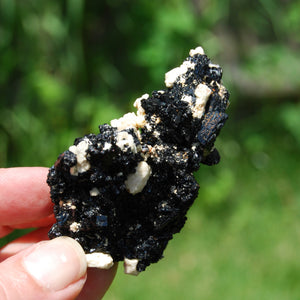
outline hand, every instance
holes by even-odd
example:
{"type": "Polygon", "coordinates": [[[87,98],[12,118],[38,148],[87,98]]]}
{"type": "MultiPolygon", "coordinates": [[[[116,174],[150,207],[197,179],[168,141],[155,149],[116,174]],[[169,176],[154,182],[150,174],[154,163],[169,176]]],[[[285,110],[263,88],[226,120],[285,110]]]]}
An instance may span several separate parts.
{"type": "Polygon", "coordinates": [[[113,280],[116,270],[116,266],[109,270],[87,269],[86,259],[82,247],[74,240],[67,237],[61,237],[49,241],[47,235],[50,225],[56,222],[52,213],[53,207],[49,195],[49,189],[46,183],[47,169],[36,167],[32,168],[22,168],[0,169],[0,238],[17,228],[41,227],[40,228],[12,242],[0,249],[0,299],[47,299],[92,299],[98,299],[102,297],[113,280]]]}

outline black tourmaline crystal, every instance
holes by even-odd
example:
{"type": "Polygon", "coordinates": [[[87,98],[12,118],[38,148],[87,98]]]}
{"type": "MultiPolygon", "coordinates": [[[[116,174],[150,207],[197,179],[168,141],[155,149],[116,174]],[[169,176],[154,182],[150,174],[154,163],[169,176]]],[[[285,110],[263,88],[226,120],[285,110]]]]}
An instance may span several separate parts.
{"type": "Polygon", "coordinates": [[[225,111],[228,105],[229,94],[221,82],[222,70],[218,65],[212,64],[204,53],[202,47],[190,51],[190,56],[178,67],[167,73],[165,79],[166,89],[153,92],[150,97],[147,93],[133,103],[138,113],[129,113],[118,119],[111,121],[111,125],[99,125],[100,133],[87,135],[82,138],[77,138],[74,143],[68,150],[61,154],[55,164],[50,169],[47,181],[51,189],[51,197],[54,204],[54,212],[57,221],[50,230],[49,237],[70,236],[80,243],[86,254],[88,265],[92,267],[109,268],[116,262],[124,260],[125,272],[136,275],[148,266],[162,258],[163,251],[174,234],[180,231],[186,220],[186,213],[196,198],[199,187],[193,175],[201,163],[211,165],[219,163],[219,153],[214,147],[215,140],[227,117],[225,111]]]}

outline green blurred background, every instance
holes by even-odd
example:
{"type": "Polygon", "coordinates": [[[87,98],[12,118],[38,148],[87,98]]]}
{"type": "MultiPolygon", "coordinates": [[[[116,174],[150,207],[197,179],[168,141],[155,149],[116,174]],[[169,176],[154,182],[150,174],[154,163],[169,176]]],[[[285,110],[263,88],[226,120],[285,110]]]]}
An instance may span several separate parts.
{"type": "MultiPolygon", "coordinates": [[[[144,93],[163,88],[164,73],[179,64],[188,55],[189,49],[201,45],[212,60],[223,67],[225,85],[231,92],[231,105],[228,111],[230,117],[217,142],[222,159],[219,165],[212,167],[201,166],[197,174],[201,188],[197,200],[189,213],[186,227],[169,243],[164,259],[137,277],[124,276],[122,265],[105,300],[130,299],[300,299],[300,171],[299,167],[300,137],[300,1],[244,0],[171,0],[167,1],[151,0],[62,1],[14,0],[0,0],[0,167],[27,166],[51,166],[57,158],[77,137],[91,132],[97,133],[97,126],[132,110],[132,102],[144,93]]],[[[2,245],[9,239],[2,239],[2,245]]]]}

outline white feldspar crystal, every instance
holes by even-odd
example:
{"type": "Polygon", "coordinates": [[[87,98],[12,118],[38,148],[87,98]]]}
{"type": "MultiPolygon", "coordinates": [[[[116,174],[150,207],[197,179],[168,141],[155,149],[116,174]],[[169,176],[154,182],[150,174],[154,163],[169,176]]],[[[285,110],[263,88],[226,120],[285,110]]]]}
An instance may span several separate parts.
{"type": "Polygon", "coordinates": [[[205,54],[203,48],[199,46],[200,47],[194,48],[196,49],[191,49],[189,53],[190,56],[193,56],[197,54],[203,55],[205,54]]]}
{"type": "Polygon", "coordinates": [[[118,119],[115,119],[111,121],[111,125],[112,127],[116,127],[118,130],[122,130],[130,128],[140,128],[144,126],[145,124],[145,120],[142,114],[137,116],[135,113],[130,112],[132,113],[127,113],[122,117],[118,119]]]}
{"type": "Polygon", "coordinates": [[[190,95],[183,95],[182,99],[180,100],[187,102],[192,108],[193,104],[193,97],[190,95]]]}
{"type": "Polygon", "coordinates": [[[196,87],[195,92],[196,100],[195,105],[192,109],[193,113],[193,117],[197,118],[201,118],[204,113],[205,109],[205,106],[209,98],[212,93],[211,89],[206,85],[202,84],[200,84],[196,87]]]}
{"type": "Polygon", "coordinates": [[[76,156],[77,164],[70,169],[71,176],[72,175],[78,176],[78,173],[82,173],[85,172],[90,169],[90,163],[87,161],[86,156],[86,152],[88,149],[89,144],[89,140],[87,139],[85,139],[81,141],[77,146],[73,145],[69,147],[69,151],[75,154],[76,156]]]}
{"type": "Polygon", "coordinates": [[[226,88],[221,84],[220,85],[217,81],[216,83],[219,89],[218,95],[221,97],[225,97],[225,95],[227,92],[226,88]]]}
{"type": "Polygon", "coordinates": [[[118,132],[116,138],[117,140],[116,145],[123,151],[127,149],[125,148],[130,148],[133,153],[137,153],[137,151],[136,144],[135,144],[133,136],[126,131],[122,131],[118,132]]]}
{"type": "Polygon", "coordinates": [[[195,92],[196,99],[193,103],[193,97],[189,95],[185,95],[182,97],[182,101],[184,101],[188,103],[192,111],[194,119],[195,118],[201,118],[205,111],[205,107],[207,102],[209,98],[212,93],[211,89],[206,85],[204,84],[200,84],[196,87],[195,92]]]}
{"type": "Polygon", "coordinates": [[[136,99],[133,105],[137,110],[137,115],[139,116],[143,116],[145,115],[145,111],[141,105],[141,101],[144,100],[148,99],[149,98],[149,94],[145,94],[140,97],[136,99]]]}
{"type": "Polygon", "coordinates": [[[188,60],[187,60],[183,62],[180,67],[184,72],[182,73],[186,73],[188,69],[194,69],[195,67],[195,63],[192,62],[188,60]]]}
{"type": "Polygon", "coordinates": [[[91,197],[92,196],[98,196],[99,194],[99,190],[95,187],[93,188],[89,191],[91,197]]]}
{"type": "Polygon", "coordinates": [[[78,232],[81,226],[81,224],[77,222],[73,222],[70,226],[70,228],[69,226],[70,231],[74,232],[78,232]]]}
{"type": "Polygon", "coordinates": [[[139,162],[136,168],[136,172],[132,174],[128,175],[127,179],[125,182],[126,187],[130,193],[134,195],[142,191],[146,184],[151,174],[151,167],[144,161],[140,162],[139,162]]]}
{"type": "Polygon", "coordinates": [[[104,145],[103,150],[109,150],[111,148],[112,144],[107,142],[105,142],[104,145]]]}
{"type": "Polygon", "coordinates": [[[210,63],[209,66],[209,68],[219,68],[221,67],[217,64],[210,63]]]}
{"type": "Polygon", "coordinates": [[[174,84],[178,76],[179,76],[183,73],[180,72],[183,71],[179,68],[181,67],[176,67],[165,74],[165,83],[166,87],[167,87],[171,88],[174,84]]]}
{"type": "MultiPolygon", "coordinates": [[[[177,78],[187,73],[188,69],[194,69],[195,65],[195,64],[190,61],[185,61],[179,66],[181,67],[177,67],[171,70],[165,74],[165,85],[170,88],[173,87],[174,83],[176,82],[177,78]]],[[[183,76],[180,81],[180,83],[184,84],[185,80],[183,76]]]]}
{"type": "Polygon", "coordinates": [[[95,253],[86,254],[87,266],[89,267],[93,267],[103,269],[110,269],[113,265],[114,263],[112,258],[109,254],[98,252],[93,252],[95,253]]]}
{"type": "Polygon", "coordinates": [[[129,259],[125,257],[124,260],[124,273],[127,274],[134,275],[138,275],[139,273],[136,269],[138,263],[138,259],[129,259]]]}

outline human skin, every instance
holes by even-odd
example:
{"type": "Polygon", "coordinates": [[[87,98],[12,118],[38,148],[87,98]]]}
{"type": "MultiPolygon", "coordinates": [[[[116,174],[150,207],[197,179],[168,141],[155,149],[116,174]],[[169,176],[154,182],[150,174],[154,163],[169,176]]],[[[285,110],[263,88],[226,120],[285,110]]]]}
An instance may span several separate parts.
{"type": "Polygon", "coordinates": [[[53,214],[53,207],[49,195],[49,189],[46,183],[48,169],[40,167],[19,168],[0,169],[0,237],[4,237],[15,229],[38,228],[32,232],[19,238],[0,249],[0,299],[24,299],[25,294],[27,299],[101,299],[110,285],[115,275],[117,266],[108,270],[92,269],[87,269],[84,251],[76,241],[67,237],[61,237],[49,241],[47,234],[48,230],[55,221],[53,214]]]}

